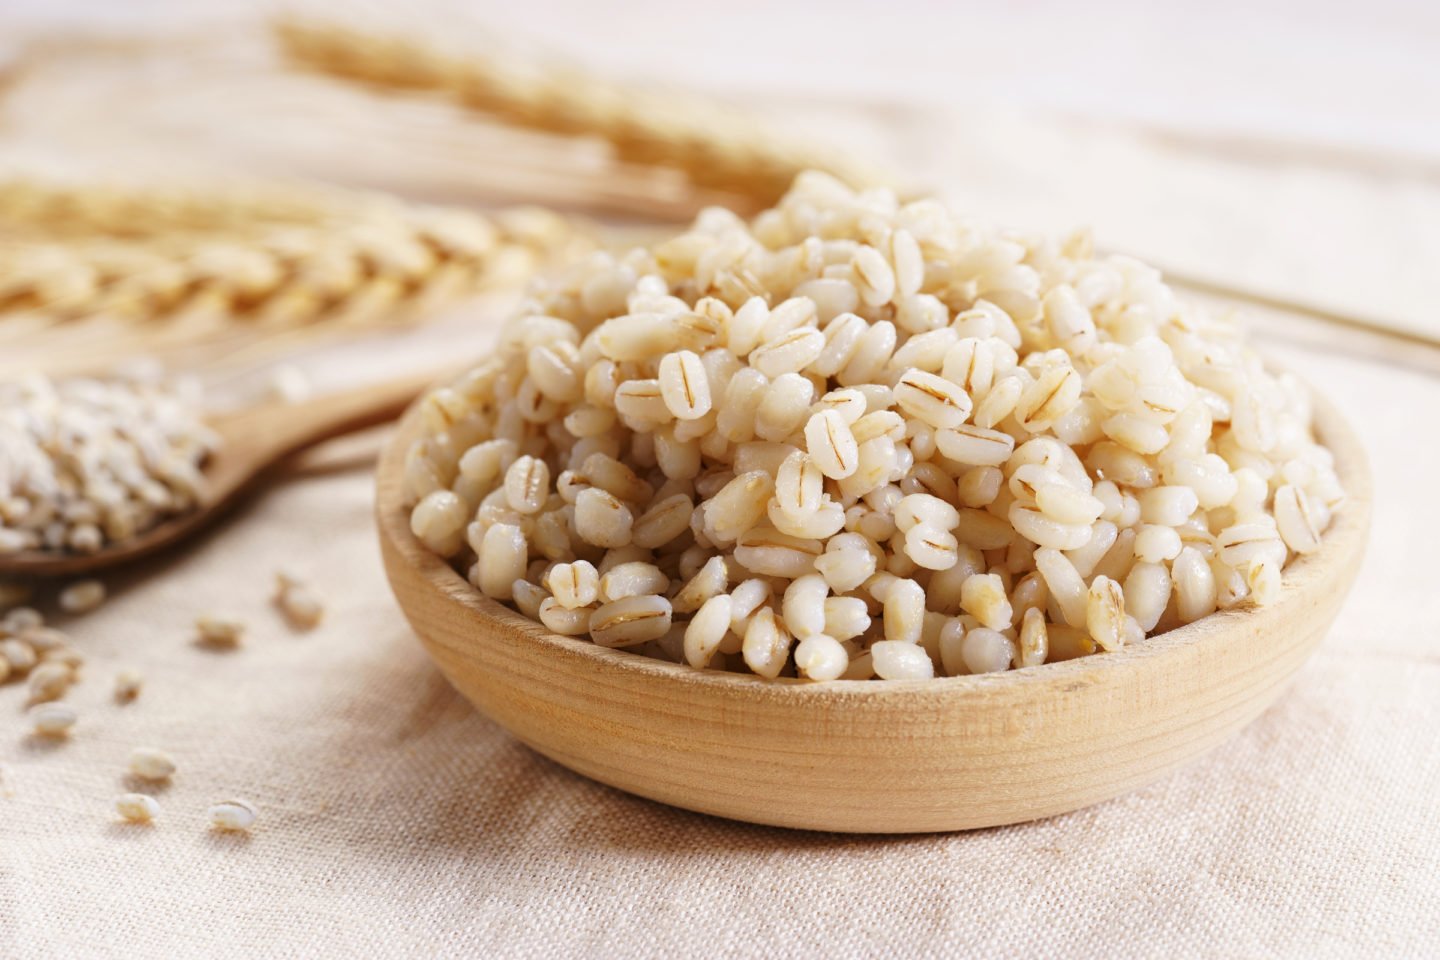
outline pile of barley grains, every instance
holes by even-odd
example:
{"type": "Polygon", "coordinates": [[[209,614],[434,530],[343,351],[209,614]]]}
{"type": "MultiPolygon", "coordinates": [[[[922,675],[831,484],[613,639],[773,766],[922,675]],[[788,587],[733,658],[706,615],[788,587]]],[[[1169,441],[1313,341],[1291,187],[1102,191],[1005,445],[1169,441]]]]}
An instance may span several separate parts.
{"type": "Polygon", "coordinates": [[[421,403],[423,435],[407,452],[405,483],[414,534],[488,596],[509,603],[555,632],[698,667],[814,679],[916,678],[1002,671],[1113,649],[1228,607],[1273,601],[1290,558],[1313,551],[1343,497],[1330,453],[1313,440],[1308,393],[1293,377],[1268,373],[1234,327],[1176,299],[1156,271],[1128,257],[1096,257],[1084,232],[1057,239],[1009,234],[960,220],[931,199],[901,205],[887,190],[854,192],[825,174],[804,174],[777,206],[747,223],[722,209],[703,212],[690,231],[647,249],[592,257],[536,292],[502,336],[496,355],[421,403]]]}
{"type": "Polygon", "coordinates": [[[0,385],[0,553],[36,550],[93,554],[107,544],[134,537],[169,517],[194,509],[203,486],[202,464],[218,447],[217,437],[200,421],[198,393],[194,385],[141,377],[52,381],[38,375],[0,385]]]}

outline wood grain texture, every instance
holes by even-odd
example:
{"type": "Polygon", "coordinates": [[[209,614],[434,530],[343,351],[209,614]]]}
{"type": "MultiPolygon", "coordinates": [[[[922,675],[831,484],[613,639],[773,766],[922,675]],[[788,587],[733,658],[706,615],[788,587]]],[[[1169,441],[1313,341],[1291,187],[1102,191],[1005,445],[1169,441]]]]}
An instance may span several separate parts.
{"type": "Polygon", "coordinates": [[[1363,449],[1334,409],[1316,397],[1317,432],[1334,453],[1349,498],[1325,536],[1324,549],[1287,567],[1282,597],[1270,607],[1224,612],[1113,653],[997,674],[919,681],[774,681],[671,664],[549,633],[544,627],[481,595],[412,536],[401,500],[402,453],[419,426],[409,414],[380,464],[376,514],[385,569],[404,612],[438,666],[457,689],[524,743],[579,773],[638,795],[697,811],[757,823],[820,830],[873,833],[949,831],[1021,822],[1071,811],[1141,787],[1209,751],[1269,707],[1326,632],[1350,587],[1363,554],[1370,519],[1371,485],[1363,449]]]}
{"type": "Polygon", "coordinates": [[[213,418],[209,425],[220,435],[222,446],[204,465],[206,484],[197,509],[167,520],[132,538],[108,545],[93,555],[46,551],[23,551],[0,556],[0,576],[31,577],[59,577],[86,574],[138,560],[174,544],[206,526],[285,459],[313,445],[394,419],[436,378],[434,370],[322,396],[302,404],[274,402],[213,418]]]}

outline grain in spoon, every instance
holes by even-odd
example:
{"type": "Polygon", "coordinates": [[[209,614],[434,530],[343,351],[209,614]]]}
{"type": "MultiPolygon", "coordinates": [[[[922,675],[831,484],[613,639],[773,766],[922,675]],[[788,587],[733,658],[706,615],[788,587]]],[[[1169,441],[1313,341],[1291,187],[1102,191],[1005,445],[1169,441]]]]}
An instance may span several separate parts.
{"type": "Polygon", "coordinates": [[[0,555],[0,577],[57,577],[90,574],[136,560],[165,548],[197,532],[264,477],[269,470],[293,454],[321,442],[394,419],[426,387],[439,378],[433,370],[319,397],[303,404],[273,402],[214,417],[207,423],[219,437],[222,445],[203,465],[204,481],[194,508],[165,520],[133,536],[106,544],[94,553],[33,549],[0,555]]]}

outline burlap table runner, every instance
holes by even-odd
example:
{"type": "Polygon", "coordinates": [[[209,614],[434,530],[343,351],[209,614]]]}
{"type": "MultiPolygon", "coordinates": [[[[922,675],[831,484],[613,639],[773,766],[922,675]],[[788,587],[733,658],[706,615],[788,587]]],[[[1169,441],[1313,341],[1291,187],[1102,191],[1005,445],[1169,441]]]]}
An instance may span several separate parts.
{"type": "Polygon", "coordinates": [[[1435,956],[1439,952],[1440,760],[1431,743],[1440,720],[1433,545],[1440,529],[1432,432],[1418,418],[1440,408],[1440,384],[1422,375],[1291,349],[1280,358],[1333,395],[1363,429],[1376,476],[1375,537],[1355,591],[1333,631],[1281,701],[1240,735],[1185,771],[1116,801],[1039,823],[947,836],[853,837],[754,827],[666,808],[587,781],[523,748],[452,692],[412,637],[385,588],[370,522],[371,484],[365,468],[295,477],[191,550],[117,589],[111,603],[72,628],[91,661],[73,697],[83,716],[70,743],[47,745],[23,737],[18,688],[0,688],[0,956],[20,958],[132,957],[733,956],[897,957],[984,954],[1043,956],[1435,956]],[[109,810],[132,746],[167,748],[181,765],[153,828],[118,824],[109,810]],[[267,605],[271,571],[282,562],[309,571],[329,602],[328,620],[313,634],[292,634],[267,605]],[[231,611],[251,623],[250,640],[236,653],[210,653],[188,643],[190,620],[203,610],[231,611]],[[261,817],[250,837],[208,831],[206,805],[233,793],[255,801],[261,817]],[[109,700],[109,679],[120,666],[137,666],[149,678],[141,699],[124,707],[109,700]]]}

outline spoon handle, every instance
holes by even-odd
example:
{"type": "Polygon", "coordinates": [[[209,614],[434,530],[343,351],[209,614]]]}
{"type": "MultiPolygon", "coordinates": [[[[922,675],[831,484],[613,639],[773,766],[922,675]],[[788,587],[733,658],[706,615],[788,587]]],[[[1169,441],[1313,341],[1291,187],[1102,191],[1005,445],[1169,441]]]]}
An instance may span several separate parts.
{"type": "Polygon", "coordinates": [[[239,459],[254,465],[271,463],[316,444],[395,419],[426,388],[444,378],[433,369],[369,385],[327,394],[301,404],[273,402],[213,418],[212,425],[223,437],[228,450],[244,453],[239,459]]]}

